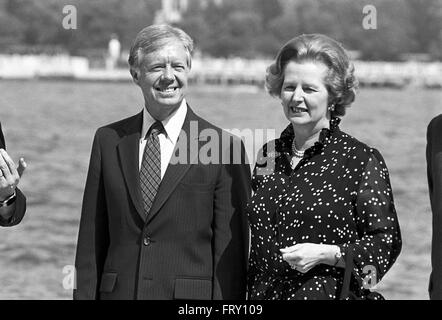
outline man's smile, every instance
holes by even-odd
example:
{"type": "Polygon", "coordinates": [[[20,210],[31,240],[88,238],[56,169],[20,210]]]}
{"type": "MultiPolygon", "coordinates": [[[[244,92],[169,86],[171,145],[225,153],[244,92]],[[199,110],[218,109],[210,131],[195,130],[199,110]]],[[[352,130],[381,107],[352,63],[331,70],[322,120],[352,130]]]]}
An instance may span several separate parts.
{"type": "Polygon", "coordinates": [[[175,86],[171,86],[173,87],[165,87],[163,88],[159,87],[155,87],[155,90],[162,93],[172,93],[179,89],[179,87],[175,86]]]}

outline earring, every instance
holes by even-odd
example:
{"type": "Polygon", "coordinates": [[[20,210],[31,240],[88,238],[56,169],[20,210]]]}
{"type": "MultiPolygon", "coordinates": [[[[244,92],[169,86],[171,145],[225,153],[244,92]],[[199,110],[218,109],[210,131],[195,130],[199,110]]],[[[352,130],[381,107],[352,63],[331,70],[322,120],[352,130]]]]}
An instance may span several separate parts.
{"type": "Polygon", "coordinates": [[[334,112],[335,110],[335,104],[331,104],[333,105],[330,105],[328,109],[329,111],[334,112]]]}

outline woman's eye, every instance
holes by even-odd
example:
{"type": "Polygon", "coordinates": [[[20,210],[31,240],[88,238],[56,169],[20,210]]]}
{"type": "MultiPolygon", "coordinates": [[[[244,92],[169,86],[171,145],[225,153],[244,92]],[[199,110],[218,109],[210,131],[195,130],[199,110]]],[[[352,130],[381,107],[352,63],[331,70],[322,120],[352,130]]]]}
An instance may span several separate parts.
{"type": "Polygon", "coordinates": [[[284,88],[284,91],[289,91],[290,92],[295,91],[295,87],[289,86],[288,86],[284,88]]]}
{"type": "Polygon", "coordinates": [[[310,87],[305,87],[307,88],[303,88],[303,91],[306,92],[315,92],[316,90],[310,87]]]}

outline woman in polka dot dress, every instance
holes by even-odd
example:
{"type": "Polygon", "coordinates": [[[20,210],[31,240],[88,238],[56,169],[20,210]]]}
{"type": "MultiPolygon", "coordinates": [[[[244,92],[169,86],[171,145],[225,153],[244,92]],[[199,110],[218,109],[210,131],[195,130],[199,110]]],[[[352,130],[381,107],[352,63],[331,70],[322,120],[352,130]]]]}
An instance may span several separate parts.
{"type": "Polygon", "coordinates": [[[379,152],[345,133],[339,129],[340,119],[354,100],[357,81],[354,76],[354,68],[345,51],[339,43],[323,35],[314,34],[296,37],[283,46],[267,72],[266,85],[270,95],[280,98],[286,118],[291,122],[278,139],[268,143],[261,149],[255,169],[252,184],[254,194],[248,206],[248,213],[251,229],[251,246],[248,281],[249,299],[281,299],[285,300],[330,299],[349,298],[340,296],[346,265],[353,269],[350,285],[351,297],[381,299],[382,295],[370,293],[369,286],[377,283],[391,267],[401,251],[401,236],[386,164],[379,152]]]}

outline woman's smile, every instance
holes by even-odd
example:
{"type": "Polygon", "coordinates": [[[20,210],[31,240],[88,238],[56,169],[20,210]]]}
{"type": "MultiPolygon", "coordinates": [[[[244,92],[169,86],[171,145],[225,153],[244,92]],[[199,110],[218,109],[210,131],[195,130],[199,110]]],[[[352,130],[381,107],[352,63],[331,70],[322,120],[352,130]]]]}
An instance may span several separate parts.
{"type": "Polygon", "coordinates": [[[308,113],[308,109],[304,107],[296,106],[290,106],[289,108],[292,114],[297,115],[302,115],[304,113],[308,113]]]}

